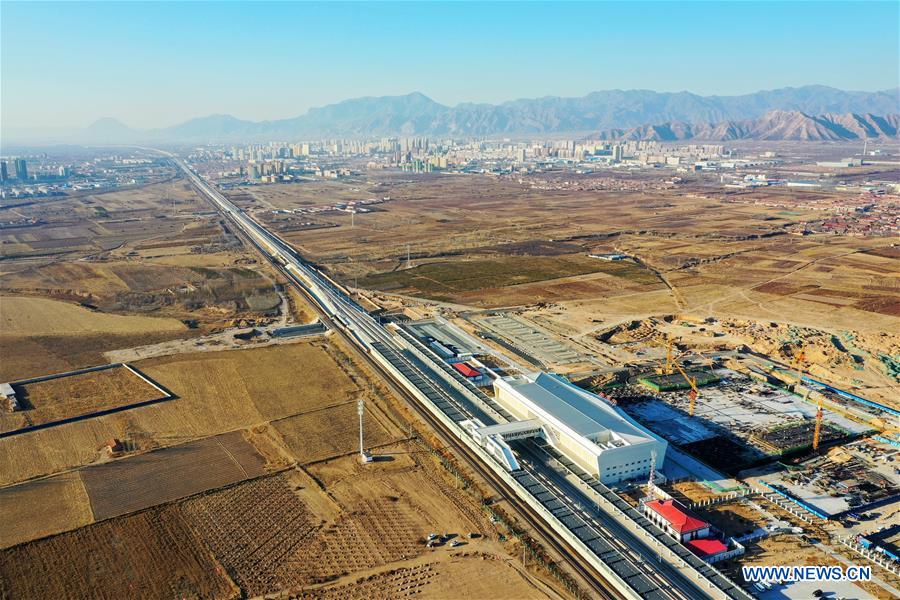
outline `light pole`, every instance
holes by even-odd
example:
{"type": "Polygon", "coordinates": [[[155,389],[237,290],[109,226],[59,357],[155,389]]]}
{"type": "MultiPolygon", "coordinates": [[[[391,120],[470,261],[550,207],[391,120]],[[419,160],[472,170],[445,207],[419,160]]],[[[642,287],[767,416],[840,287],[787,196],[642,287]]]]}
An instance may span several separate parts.
{"type": "Polygon", "coordinates": [[[372,461],[371,456],[364,451],[363,430],[363,418],[365,410],[364,399],[360,398],[358,401],[357,408],[359,419],[359,445],[360,459],[362,463],[367,463],[372,461]]]}

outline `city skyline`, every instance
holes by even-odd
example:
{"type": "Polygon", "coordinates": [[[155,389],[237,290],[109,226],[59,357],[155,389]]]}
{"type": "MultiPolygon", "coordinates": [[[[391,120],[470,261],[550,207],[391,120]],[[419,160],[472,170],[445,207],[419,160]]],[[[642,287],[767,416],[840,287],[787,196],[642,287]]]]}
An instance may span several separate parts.
{"type": "Polygon", "coordinates": [[[3,3],[3,128],[7,131],[85,127],[98,118],[113,117],[135,128],[163,127],[208,114],[230,114],[249,121],[296,117],[311,108],[362,96],[401,95],[416,90],[443,104],[494,103],[545,96],[577,97],[602,89],[644,89],[691,92],[702,95],[736,95],[767,89],[819,84],[853,90],[876,91],[898,87],[896,3],[697,3],[587,4],[371,4],[191,3],[167,4],[162,12],[145,3],[3,3]],[[823,35],[854,16],[863,13],[874,26],[843,32],[839,39],[823,35]]]}

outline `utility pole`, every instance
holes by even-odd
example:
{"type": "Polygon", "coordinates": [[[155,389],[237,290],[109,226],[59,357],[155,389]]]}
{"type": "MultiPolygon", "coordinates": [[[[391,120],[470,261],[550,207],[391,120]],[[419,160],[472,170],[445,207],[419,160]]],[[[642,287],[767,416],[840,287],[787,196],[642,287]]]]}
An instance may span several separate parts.
{"type": "Polygon", "coordinates": [[[410,249],[410,245],[411,244],[407,243],[407,254],[406,267],[407,269],[411,268],[410,249]]]}

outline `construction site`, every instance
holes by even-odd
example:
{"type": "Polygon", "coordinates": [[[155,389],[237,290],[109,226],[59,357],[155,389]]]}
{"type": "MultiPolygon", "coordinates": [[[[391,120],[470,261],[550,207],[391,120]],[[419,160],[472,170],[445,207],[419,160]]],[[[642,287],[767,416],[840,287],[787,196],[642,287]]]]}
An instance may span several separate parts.
{"type": "Polygon", "coordinates": [[[668,440],[715,467],[734,473],[753,465],[811,448],[819,421],[819,443],[829,444],[861,435],[872,429],[832,411],[823,410],[820,422],[817,407],[789,391],[755,380],[748,375],[726,368],[719,368],[712,371],[687,371],[683,374],[638,376],[636,385],[628,384],[605,391],[627,412],[668,440]]]}
{"type": "Polygon", "coordinates": [[[788,495],[809,513],[821,519],[836,519],[865,522],[874,518],[873,511],[879,507],[888,512],[896,514],[900,511],[900,473],[896,467],[900,462],[900,450],[887,451],[876,442],[862,440],[840,447],[833,448],[825,454],[812,457],[786,470],[761,477],[759,481],[788,495]]]}

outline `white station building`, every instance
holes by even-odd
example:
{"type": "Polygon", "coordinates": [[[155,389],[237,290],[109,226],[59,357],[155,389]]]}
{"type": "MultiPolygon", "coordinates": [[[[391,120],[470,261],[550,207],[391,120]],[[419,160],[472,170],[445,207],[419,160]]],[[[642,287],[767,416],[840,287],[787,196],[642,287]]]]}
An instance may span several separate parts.
{"type": "MultiPolygon", "coordinates": [[[[622,411],[599,397],[578,387],[559,376],[541,372],[535,375],[519,376],[494,379],[495,400],[516,417],[532,425],[539,424],[545,438],[560,452],[604,483],[612,484],[625,480],[648,477],[653,462],[658,471],[663,463],[667,446],[666,441],[643,427],[622,411]]],[[[509,428],[514,424],[506,424],[503,428],[509,428]]]]}

